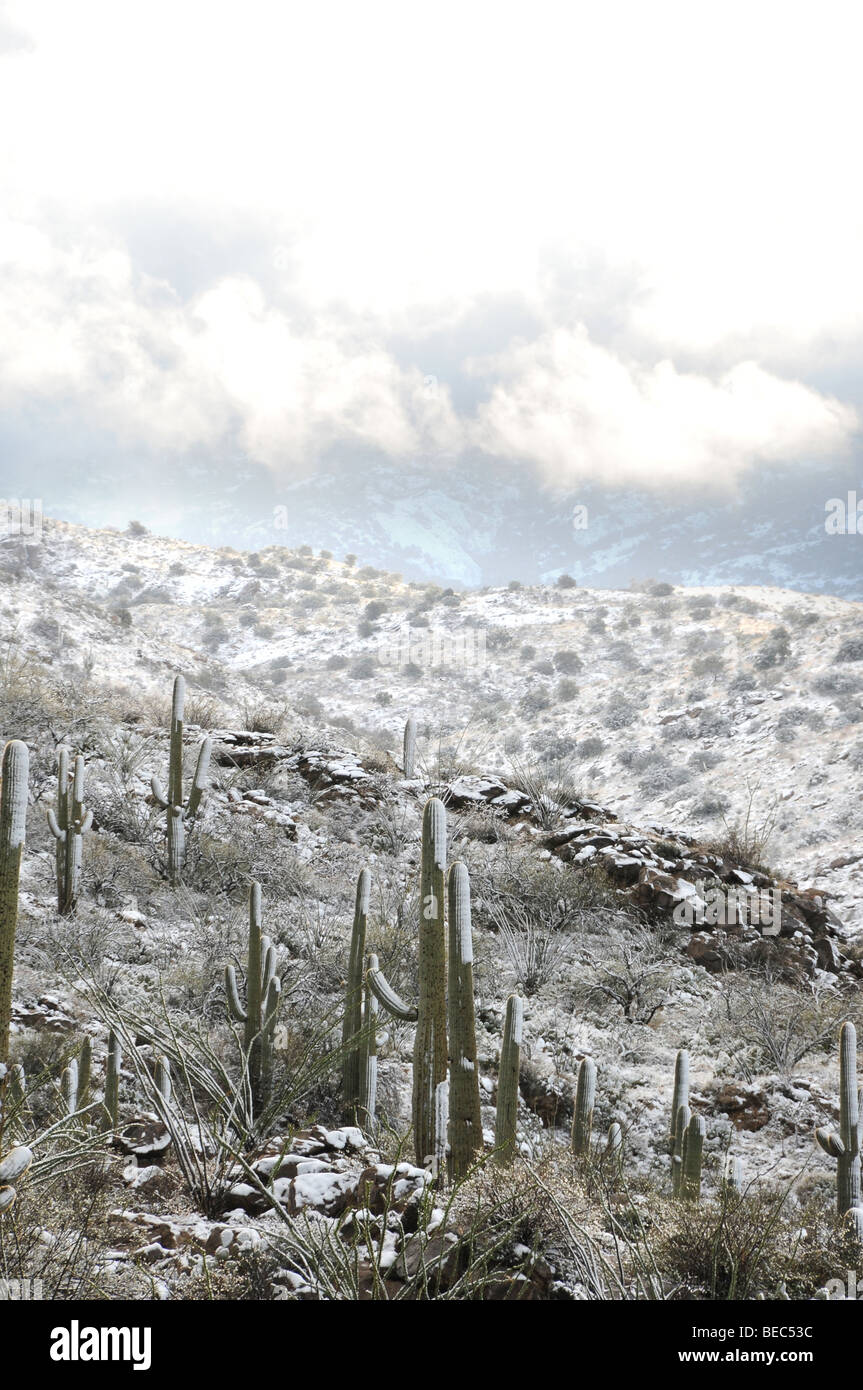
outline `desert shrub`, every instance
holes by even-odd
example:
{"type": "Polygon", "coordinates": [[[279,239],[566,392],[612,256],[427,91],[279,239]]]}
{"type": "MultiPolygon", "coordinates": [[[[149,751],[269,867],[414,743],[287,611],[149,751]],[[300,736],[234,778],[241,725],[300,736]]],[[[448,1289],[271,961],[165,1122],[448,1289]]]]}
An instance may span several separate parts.
{"type": "Polygon", "coordinates": [[[840,646],[834,659],[838,663],[863,661],[863,637],[852,637],[844,641],[840,646]]]}

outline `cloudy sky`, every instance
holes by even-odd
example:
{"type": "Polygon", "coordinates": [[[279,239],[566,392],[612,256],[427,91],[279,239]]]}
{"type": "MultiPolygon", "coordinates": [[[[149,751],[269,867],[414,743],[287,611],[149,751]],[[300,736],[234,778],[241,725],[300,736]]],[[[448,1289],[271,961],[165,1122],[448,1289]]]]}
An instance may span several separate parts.
{"type": "Polygon", "coordinates": [[[7,493],[41,493],[47,510],[98,523],[125,521],[133,510],[169,530],[182,514],[171,482],[180,476],[226,501],[238,476],[301,479],[334,455],[454,468],[481,457],[517,465],[542,485],[576,486],[584,479],[659,489],[733,492],[753,471],[776,464],[829,470],[845,468],[860,450],[863,187],[860,168],[862,12],[857,4],[708,0],[547,4],[440,0],[436,4],[156,0],[10,0],[0,11],[0,480],[7,493]]]}

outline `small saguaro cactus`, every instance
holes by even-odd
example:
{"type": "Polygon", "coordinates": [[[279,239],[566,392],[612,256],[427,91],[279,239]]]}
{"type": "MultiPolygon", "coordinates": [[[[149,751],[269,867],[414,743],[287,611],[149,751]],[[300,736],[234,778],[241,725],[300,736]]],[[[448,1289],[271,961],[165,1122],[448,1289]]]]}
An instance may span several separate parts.
{"type": "Polygon", "coordinates": [[[104,1094],[105,1127],[114,1130],[119,1127],[119,1095],[122,1064],[122,1050],[120,1042],[113,1029],[109,1034],[104,1094]]]}
{"type": "Polygon", "coordinates": [[[585,1056],[579,1067],[571,1137],[572,1154],[581,1157],[587,1156],[590,1152],[591,1137],[596,1087],[596,1067],[593,1059],[585,1056]]]}
{"type": "Polygon", "coordinates": [[[61,1085],[63,1100],[67,1115],[73,1115],[78,1111],[79,1089],[79,1065],[77,1060],[72,1058],[62,1074],[61,1085]]]}
{"type": "Polygon", "coordinates": [[[683,1155],[685,1136],[691,1115],[688,1103],[683,1103],[678,1108],[674,1132],[672,1159],[672,1190],[674,1197],[682,1196],[683,1155]]]}
{"type": "Polygon", "coordinates": [[[723,1191],[727,1194],[741,1195],[743,1191],[743,1167],[742,1160],[736,1156],[728,1154],[725,1160],[722,1187],[723,1191]]]}
{"type": "Polygon", "coordinates": [[[89,1036],[85,1036],[80,1047],[77,1060],[78,1072],[78,1105],[82,1108],[88,1104],[91,1081],[92,1063],[92,1044],[89,1036]]]}
{"type": "Polygon", "coordinates": [[[8,1151],[0,1160],[0,1215],[8,1211],[15,1201],[17,1196],[17,1189],[12,1185],[25,1174],[32,1161],[33,1155],[31,1150],[25,1146],[17,1146],[8,1151]]]}
{"type": "Polygon", "coordinates": [[[360,1124],[368,1130],[374,1130],[376,1116],[377,1060],[379,1041],[377,1029],[379,1002],[372,989],[368,974],[378,970],[378,957],[372,953],[368,959],[368,970],[365,983],[359,1070],[359,1095],[358,1116],[360,1124]]]}
{"type": "Polygon", "coordinates": [[[705,1134],[705,1123],[703,1117],[697,1114],[692,1114],[687,1125],[683,1139],[680,1196],[695,1203],[699,1200],[701,1191],[702,1159],[705,1134]]]}
{"type": "Polygon", "coordinates": [[[247,1063],[253,1111],[258,1114],[266,1102],[271,1070],[273,1043],[282,982],[276,974],[276,952],[270,938],[262,933],[262,909],[260,884],[252,881],[249,894],[249,931],[246,976],[246,1008],[241,1005],[235,969],[230,963],[225,969],[225,985],[229,1008],[234,1018],[244,1025],[243,1045],[247,1063]]]}
{"type": "Polygon", "coordinates": [[[8,1060],[11,1021],[15,939],[18,913],[18,898],[20,867],[25,837],[28,790],[29,756],[27,746],[18,739],[6,743],[2,761],[2,783],[0,787],[0,1063],[8,1060]]]}
{"type": "Polygon", "coordinates": [[[624,1138],[622,1126],[619,1122],[613,1121],[608,1129],[605,1149],[606,1157],[616,1178],[621,1178],[623,1170],[623,1154],[624,1138]]]}
{"type": "Polygon", "coordinates": [[[814,1135],[820,1147],[829,1155],[837,1159],[837,1211],[840,1216],[861,1207],[861,1128],[859,1099],[857,1085],[857,1054],[856,1031],[852,1023],[846,1022],[841,1025],[839,1037],[840,1069],[840,1126],[838,1134],[826,1127],[817,1128],[814,1135]]]}
{"type": "Polygon", "coordinates": [[[501,1165],[510,1163],[515,1155],[519,1089],[520,1055],[523,1032],[523,1001],[518,995],[510,995],[507,1001],[499,1070],[495,1134],[495,1161],[501,1165]]]}
{"type": "Polygon", "coordinates": [[[167,1057],[160,1055],[156,1060],[154,1071],[154,1080],[156,1088],[166,1106],[170,1104],[172,1093],[172,1086],[170,1062],[167,1057]]]}
{"type": "Polygon", "coordinates": [[[669,1140],[669,1151],[672,1156],[672,1165],[676,1142],[678,1113],[682,1105],[688,1107],[689,1103],[689,1053],[685,1050],[681,1050],[676,1053],[672,1106],[670,1119],[669,1140]]]}
{"type": "Polygon", "coordinates": [[[405,779],[411,779],[415,776],[417,725],[414,717],[410,716],[406,722],[404,731],[403,748],[403,774],[405,779]]]}
{"type": "Polygon", "coordinates": [[[171,723],[168,790],[164,793],[159,778],[155,774],[151,780],[152,793],[156,801],[167,813],[167,838],[168,876],[171,883],[177,885],[181,880],[185,854],[186,824],[195,817],[206,789],[211,753],[211,740],[205,737],[200,746],[195,772],[188,798],[184,800],[183,787],[183,746],[185,682],[181,674],[174,680],[171,723]]]}
{"type": "Polygon", "coordinates": [[[452,1177],[457,1180],[465,1175],[483,1145],[475,1022],[470,887],[468,871],[463,863],[455,862],[448,873],[448,937],[449,1105],[449,1135],[452,1177]]]}
{"type": "Polygon", "coordinates": [[[83,837],[92,825],[93,813],[84,807],[84,784],[85,766],[83,756],[76,755],[73,771],[70,776],[68,750],[61,748],[58,754],[58,784],[56,809],[50,807],[46,813],[49,828],[56,841],[56,876],[59,914],[66,915],[73,912],[77,902],[82,858],[83,837]]]}
{"type": "Polygon", "coordinates": [[[361,1084],[361,1058],[363,1046],[362,1029],[365,944],[371,887],[371,876],[367,868],[362,868],[358,878],[348,967],[346,999],[342,1035],[343,1061],[343,1102],[345,1119],[350,1123],[355,1123],[360,1100],[361,1084]]]}

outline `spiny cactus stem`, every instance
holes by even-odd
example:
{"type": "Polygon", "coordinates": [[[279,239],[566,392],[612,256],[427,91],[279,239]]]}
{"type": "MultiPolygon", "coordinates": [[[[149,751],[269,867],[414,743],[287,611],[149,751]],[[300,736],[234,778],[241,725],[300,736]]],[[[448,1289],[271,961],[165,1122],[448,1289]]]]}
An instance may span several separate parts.
{"type": "Polygon", "coordinates": [[[516,1151],[517,1124],[519,1089],[520,1055],[523,1032],[523,999],[512,994],[507,1001],[499,1070],[495,1136],[495,1162],[504,1165],[512,1161],[516,1151]]]}
{"type": "Polygon", "coordinates": [[[20,867],[25,838],[28,791],[29,753],[26,744],[18,740],[13,740],[5,745],[2,762],[2,784],[0,788],[0,1062],[8,1061],[12,1006],[15,941],[17,924],[20,867]]]}

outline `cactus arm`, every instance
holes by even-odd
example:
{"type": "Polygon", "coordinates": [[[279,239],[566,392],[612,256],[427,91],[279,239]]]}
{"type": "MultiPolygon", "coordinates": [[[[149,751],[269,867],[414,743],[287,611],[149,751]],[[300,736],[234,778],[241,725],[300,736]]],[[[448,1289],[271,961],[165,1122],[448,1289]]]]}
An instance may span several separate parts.
{"type": "Polygon", "coordinates": [[[17,924],[20,867],[25,838],[29,764],[29,753],[25,743],[13,739],[5,747],[2,762],[2,783],[0,787],[0,1062],[8,1061],[9,1039],[11,1024],[15,940],[17,924]]]}
{"type": "Polygon", "coordinates": [[[62,1092],[67,1114],[72,1115],[76,1113],[78,1106],[79,1080],[79,1070],[77,1061],[72,1059],[62,1073],[62,1092]]]}
{"type": "Polygon", "coordinates": [[[170,736],[168,799],[173,806],[182,807],[183,801],[182,779],[183,773],[183,726],[185,691],[185,682],[182,675],[177,675],[174,682],[172,701],[172,711],[170,736]]]}
{"type": "Polygon", "coordinates": [[[27,1146],[17,1146],[10,1150],[0,1161],[0,1184],[4,1185],[16,1181],[26,1173],[33,1159],[33,1152],[27,1146]]]}
{"type": "Polygon", "coordinates": [[[240,1001],[235,968],[230,964],[225,967],[225,985],[226,995],[231,1014],[237,1022],[245,1024],[247,1016],[240,1001]]]}
{"type": "Polygon", "coordinates": [[[153,774],[150,783],[152,795],[162,809],[167,809],[168,805],[168,801],[162,788],[161,782],[157,774],[153,774]]]}
{"type": "Polygon", "coordinates": [[[211,740],[208,736],[201,742],[194,776],[188,799],[187,814],[188,819],[194,818],[199,808],[202,799],[208,787],[208,777],[212,748],[211,740]]]}
{"type": "Polygon", "coordinates": [[[65,842],[67,832],[62,828],[58,822],[57,817],[53,808],[48,808],[46,815],[47,822],[51,833],[60,843],[65,842]]]}
{"type": "Polygon", "coordinates": [[[416,1022],[418,1015],[417,1009],[405,1003],[391,987],[380,969],[376,967],[370,967],[366,976],[370,988],[382,1007],[393,1016],[406,1022],[416,1022]]]}
{"type": "Polygon", "coordinates": [[[172,1093],[172,1083],[169,1058],[160,1055],[156,1061],[154,1075],[155,1085],[166,1106],[170,1104],[172,1093]]]}

